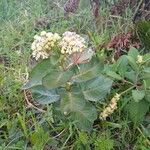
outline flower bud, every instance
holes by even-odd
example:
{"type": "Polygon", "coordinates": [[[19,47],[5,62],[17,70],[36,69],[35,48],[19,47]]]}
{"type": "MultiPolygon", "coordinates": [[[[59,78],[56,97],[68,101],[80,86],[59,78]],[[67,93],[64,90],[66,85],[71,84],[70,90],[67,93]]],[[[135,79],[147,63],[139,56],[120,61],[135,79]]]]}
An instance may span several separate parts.
{"type": "Polygon", "coordinates": [[[137,63],[139,63],[139,64],[143,62],[143,56],[139,55],[137,57],[137,63]]]}
{"type": "Polygon", "coordinates": [[[67,115],[67,112],[65,110],[64,115],[67,115]]]}
{"type": "Polygon", "coordinates": [[[46,35],[46,31],[42,31],[40,35],[43,36],[45,36],[46,35]]]}

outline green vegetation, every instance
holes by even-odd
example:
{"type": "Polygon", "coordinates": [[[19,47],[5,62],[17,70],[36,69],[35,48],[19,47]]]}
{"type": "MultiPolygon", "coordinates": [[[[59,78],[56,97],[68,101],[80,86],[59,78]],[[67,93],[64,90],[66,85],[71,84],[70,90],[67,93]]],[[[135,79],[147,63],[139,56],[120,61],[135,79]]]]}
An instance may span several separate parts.
{"type": "Polygon", "coordinates": [[[105,4],[101,5],[101,20],[97,28],[91,15],[89,2],[82,0],[80,7],[75,15],[73,14],[68,17],[64,17],[64,12],[60,7],[64,5],[62,0],[59,7],[51,0],[47,0],[43,1],[39,0],[1,0],[0,3],[0,95],[0,150],[46,150],[50,149],[75,150],[88,150],[92,149],[97,150],[123,150],[127,149],[132,150],[150,150],[150,123],[149,119],[150,105],[150,56],[149,37],[149,22],[141,22],[135,27],[132,22],[132,11],[128,8],[123,16],[115,16],[111,15],[105,4]],[[47,59],[36,61],[32,56],[31,44],[32,44],[34,35],[39,34],[43,30],[47,32],[59,33],[61,35],[67,31],[73,31],[85,38],[88,42],[88,46],[96,51],[92,57],[85,52],[86,62],[81,64],[79,62],[68,67],[63,65],[64,59],[59,52],[55,50],[55,54],[47,59]],[[112,43],[112,37],[116,35],[134,31],[139,34],[141,43],[141,48],[134,48],[132,43],[123,48],[118,44],[117,50],[112,43]],[[118,100],[116,97],[117,92],[119,96],[118,100]],[[108,49],[107,45],[111,45],[108,49]]]}

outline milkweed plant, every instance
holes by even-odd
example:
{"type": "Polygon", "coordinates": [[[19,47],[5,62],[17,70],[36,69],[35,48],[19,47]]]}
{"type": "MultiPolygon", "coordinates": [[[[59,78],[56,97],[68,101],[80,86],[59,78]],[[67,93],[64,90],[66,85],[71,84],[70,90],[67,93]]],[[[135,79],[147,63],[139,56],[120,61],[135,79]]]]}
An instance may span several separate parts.
{"type": "Polygon", "coordinates": [[[95,120],[104,121],[112,117],[113,112],[117,110],[118,103],[126,104],[124,108],[133,122],[137,122],[142,121],[144,117],[149,110],[150,106],[150,54],[140,55],[137,49],[131,48],[128,54],[122,55],[119,59],[112,63],[104,60],[97,56],[97,52],[93,50],[90,42],[85,38],[74,32],[67,31],[61,35],[54,33],[42,31],[39,35],[34,35],[34,40],[31,46],[32,52],[32,56],[37,62],[36,66],[30,71],[28,82],[23,87],[24,90],[30,90],[36,102],[44,105],[51,104],[58,110],[61,115],[74,122],[79,129],[90,131],[92,128],[95,120]]]}

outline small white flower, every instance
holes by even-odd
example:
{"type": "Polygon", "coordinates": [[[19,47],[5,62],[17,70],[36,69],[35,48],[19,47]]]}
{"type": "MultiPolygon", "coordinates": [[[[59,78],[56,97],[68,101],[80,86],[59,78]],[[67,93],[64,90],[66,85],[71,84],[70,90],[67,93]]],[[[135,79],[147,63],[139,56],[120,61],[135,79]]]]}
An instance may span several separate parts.
{"type": "Polygon", "coordinates": [[[53,33],[49,32],[45,34],[47,35],[46,36],[49,38],[51,38],[53,35],[53,33]]]}
{"type": "Polygon", "coordinates": [[[43,39],[39,36],[36,37],[36,42],[41,42],[42,40],[43,39]]]}
{"type": "Polygon", "coordinates": [[[42,31],[40,35],[43,36],[45,36],[46,35],[46,31],[42,31]]]}
{"type": "Polygon", "coordinates": [[[64,112],[64,115],[67,115],[67,112],[64,112]]]}
{"type": "Polygon", "coordinates": [[[117,93],[116,94],[114,97],[117,101],[119,100],[121,95],[117,93]]]}
{"type": "Polygon", "coordinates": [[[34,37],[34,41],[31,46],[32,51],[33,49],[32,55],[37,61],[40,58],[45,59],[49,57],[51,53],[52,48],[55,46],[60,38],[61,37],[57,34],[58,33],[54,34],[50,32],[46,33],[45,31],[42,31],[40,35],[41,36],[35,35],[34,37]]]}
{"type": "Polygon", "coordinates": [[[65,53],[64,49],[62,49],[61,52],[63,55],[65,53]]]}
{"type": "Polygon", "coordinates": [[[31,46],[31,49],[34,50],[36,49],[35,42],[33,42],[31,46]]]}
{"type": "Polygon", "coordinates": [[[61,38],[58,33],[55,33],[54,35],[54,39],[57,40],[59,40],[61,38]]]}
{"type": "Polygon", "coordinates": [[[139,55],[137,57],[137,63],[142,63],[143,61],[143,56],[139,55]]]}
{"type": "Polygon", "coordinates": [[[37,36],[36,34],[34,37],[35,40],[39,38],[38,34],[37,36]]]}
{"type": "Polygon", "coordinates": [[[74,32],[66,31],[63,35],[63,37],[60,43],[60,45],[63,50],[61,51],[63,55],[64,54],[68,54],[70,55],[76,52],[81,52],[85,50],[86,48],[86,44],[87,44],[84,39],[84,38],[74,32]]]}

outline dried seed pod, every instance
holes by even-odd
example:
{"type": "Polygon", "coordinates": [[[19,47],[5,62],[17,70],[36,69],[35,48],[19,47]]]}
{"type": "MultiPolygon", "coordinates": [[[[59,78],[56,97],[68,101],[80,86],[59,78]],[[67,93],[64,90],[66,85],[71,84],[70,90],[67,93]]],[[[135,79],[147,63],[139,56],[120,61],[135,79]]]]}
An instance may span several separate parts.
{"type": "Polygon", "coordinates": [[[114,97],[113,97],[108,105],[100,114],[100,119],[102,120],[106,120],[106,118],[114,112],[117,108],[117,103],[119,100],[121,95],[117,93],[116,93],[114,97]]]}

